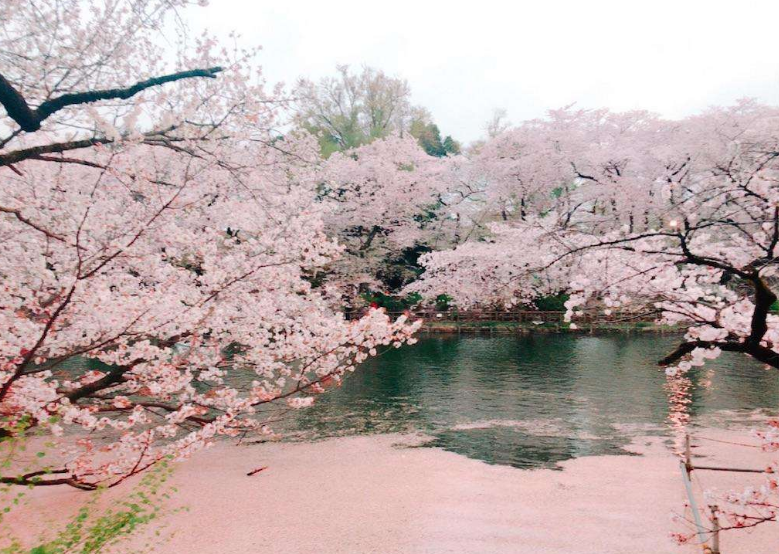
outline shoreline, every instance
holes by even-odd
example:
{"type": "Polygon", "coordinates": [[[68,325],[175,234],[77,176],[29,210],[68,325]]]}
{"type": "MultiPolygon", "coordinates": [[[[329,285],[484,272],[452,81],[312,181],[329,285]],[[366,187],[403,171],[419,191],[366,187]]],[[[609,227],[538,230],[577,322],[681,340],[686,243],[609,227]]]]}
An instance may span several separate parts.
{"type": "Polygon", "coordinates": [[[538,325],[523,323],[493,321],[475,322],[445,322],[425,321],[420,329],[419,334],[428,335],[480,334],[485,335],[519,335],[542,334],[576,334],[581,335],[618,333],[623,334],[641,334],[682,335],[686,331],[673,327],[656,325],[624,324],[589,324],[585,323],[577,324],[577,328],[573,329],[565,324],[546,323],[538,325]]]}
{"type": "MultiPolygon", "coordinates": [[[[689,554],[700,552],[700,547],[674,545],[669,533],[680,530],[670,516],[684,511],[684,491],[677,459],[655,436],[636,439],[631,447],[640,456],[597,456],[576,458],[558,464],[563,471],[546,469],[525,470],[488,464],[435,448],[416,448],[420,435],[358,435],[303,443],[276,442],[244,447],[221,443],[176,466],[173,481],[180,491],[173,496],[171,507],[189,508],[165,516],[163,534],[167,539],[154,545],[153,553],[239,554],[365,554],[476,554],[689,554]],[[259,467],[268,468],[252,476],[246,474],[259,467]]],[[[20,530],[31,521],[44,528],[75,512],[87,493],[60,488],[32,491],[26,505],[8,515],[5,523],[20,530]]],[[[767,524],[750,531],[724,533],[721,549],[729,554],[769,554],[779,541],[779,525],[767,524]]],[[[697,440],[694,454],[713,462],[744,466],[758,463],[753,450],[697,440]]],[[[757,481],[753,475],[702,475],[705,486],[731,487],[757,481]]],[[[157,523],[152,526],[111,552],[135,551],[154,538],[157,523]]],[[[721,440],[744,439],[744,432],[698,428],[697,433],[721,440]]],[[[100,502],[116,502],[122,491],[112,488],[100,502]]],[[[26,540],[38,533],[29,529],[26,540]]]]}

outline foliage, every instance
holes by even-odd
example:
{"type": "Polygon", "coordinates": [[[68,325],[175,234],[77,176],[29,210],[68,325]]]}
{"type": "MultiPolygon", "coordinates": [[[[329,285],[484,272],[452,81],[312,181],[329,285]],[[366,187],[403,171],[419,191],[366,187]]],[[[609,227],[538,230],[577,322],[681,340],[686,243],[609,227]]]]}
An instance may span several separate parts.
{"type": "Polygon", "coordinates": [[[446,154],[457,155],[461,154],[462,150],[462,147],[460,143],[452,138],[449,134],[444,139],[442,144],[443,150],[446,154]]]}
{"type": "Polygon", "coordinates": [[[409,132],[412,136],[416,138],[419,144],[428,155],[436,157],[443,157],[450,154],[455,155],[460,153],[461,149],[460,145],[449,135],[442,142],[440,131],[436,124],[420,119],[415,119],[412,123],[409,132]]]}
{"type": "Polygon", "coordinates": [[[411,104],[411,90],[406,80],[386,75],[383,71],[365,66],[358,72],[352,72],[348,65],[337,65],[335,77],[326,77],[317,82],[300,78],[294,89],[294,120],[297,126],[317,137],[322,155],[326,159],[334,153],[350,150],[393,135],[403,136],[407,133],[417,139],[419,146],[429,155],[438,157],[460,153],[462,147],[449,135],[442,140],[438,127],[432,122],[429,112],[423,108],[411,104]]]}
{"type": "MultiPolygon", "coordinates": [[[[11,544],[0,551],[4,554],[65,554],[70,553],[89,554],[103,551],[106,547],[113,547],[143,527],[160,521],[166,512],[166,504],[177,490],[168,484],[172,471],[168,461],[163,461],[150,471],[146,473],[129,494],[111,503],[108,508],[101,507],[101,500],[107,490],[102,488],[88,498],[86,502],[66,524],[55,531],[53,538],[42,539],[40,544],[30,549],[23,545],[28,541],[17,538],[11,538],[11,544]]],[[[155,535],[160,535],[159,529],[155,535]]]]}
{"type": "Polygon", "coordinates": [[[382,71],[365,66],[359,73],[352,73],[347,65],[338,65],[336,77],[325,77],[318,84],[304,78],[298,81],[294,93],[296,101],[295,116],[298,125],[319,138],[322,153],[326,157],[335,152],[355,148],[369,143],[378,138],[384,138],[407,129],[414,109],[410,102],[410,89],[406,80],[388,76],[382,71]]]}
{"type": "MultiPolygon", "coordinates": [[[[27,500],[27,488],[32,488],[44,479],[61,475],[55,468],[57,462],[48,459],[61,457],[56,443],[47,439],[45,429],[31,426],[31,421],[27,417],[25,422],[17,423],[12,433],[0,439],[0,450],[3,472],[15,475],[27,474],[29,483],[25,489],[5,482],[0,490],[3,508],[0,517],[0,530],[7,545],[0,552],[7,554],[27,552],[46,554],[99,552],[108,547],[113,547],[145,525],[158,521],[168,513],[167,503],[176,489],[169,483],[173,470],[170,460],[162,460],[133,485],[129,492],[119,497],[106,500],[104,496],[109,495],[107,487],[99,487],[94,494],[89,495],[73,517],[64,524],[56,523],[50,528],[43,530],[37,546],[30,548],[31,536],[18,536],[19,530],[6,519],[15,510],[24,507],[27,500]]],[[[158,527],[154,541],[162,536],[158,527]]]]}
{"type": "Polygon", "coordinates": [[[541,311],[565,311],[566,307],[565,304],[568,300],[570,298],[568,294],[564,293],[559,293],[559,294],[543,296],[534,299],[533,304],[535,308],[541,311]]]}
{"type": "Polygon", "coordinates": [[[398,296],[388,295],[379,291],[369,291],[361,295],[363,299],[367,304],[377,306],[375,307],[383,308],[390,312],[401,312],[416,306],[422,301],[422,297],[417,293],[413,293],[403,296],[398,296]]]}
{"type": "Polygon", "coordinates": [[[452,302],[453,298],[447,294],[438,294],[435,299],[434,306],[437,311],[448,311],[452,306],[452,302]]]}

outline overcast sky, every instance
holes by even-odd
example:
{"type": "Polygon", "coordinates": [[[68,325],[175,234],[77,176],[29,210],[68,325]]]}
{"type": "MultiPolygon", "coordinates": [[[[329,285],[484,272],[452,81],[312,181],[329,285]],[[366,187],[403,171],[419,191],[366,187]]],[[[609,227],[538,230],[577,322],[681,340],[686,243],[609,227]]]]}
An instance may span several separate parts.
{"type": "Polygon", "coordinates": [[[235,29],[246,43],[263,45],[260,61],[269,81],[292,84],[298,76],[319,77],[333,73],[335,64],[368,65],[383,69],[388,74],[405,77],[411,85],[414,103],[428,107],[443,133],[467,143],[482,136],[485,122],[496,107],[506,108],[513,123],[543,115],[546,109],[574,103],[582,107],[607,107],[618,110],[642,108],[673,118],[696,112],[709,105],[730,103],[746,95],[779,105],[779,45],[777,41],[779,1],[621,0],[538,1],[336,0],[212,0],[209,7],[188,11],[193,29],[207,27],[221,36],[235,29]]]}

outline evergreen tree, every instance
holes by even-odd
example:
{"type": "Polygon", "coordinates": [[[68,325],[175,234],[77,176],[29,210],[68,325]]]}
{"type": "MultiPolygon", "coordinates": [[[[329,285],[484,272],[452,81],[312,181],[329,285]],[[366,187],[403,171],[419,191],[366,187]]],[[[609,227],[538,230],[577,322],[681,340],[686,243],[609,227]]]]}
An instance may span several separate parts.
{"type": "Polygon", "coordinates": [[[445,154],[458,155],[461,153],[461,147],[460,143],[448,135],[445,138],[443,142],[443,149],[445,154]]]}

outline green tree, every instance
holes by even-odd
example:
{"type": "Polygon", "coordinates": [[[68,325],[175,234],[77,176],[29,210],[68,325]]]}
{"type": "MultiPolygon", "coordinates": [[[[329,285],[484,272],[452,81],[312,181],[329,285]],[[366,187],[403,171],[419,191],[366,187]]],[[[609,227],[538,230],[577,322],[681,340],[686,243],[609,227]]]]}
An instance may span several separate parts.
{"type": "Polygon", "coordinates": [[[336,76],[323,78],[318,82],[302,79],[298,81],[294,93],[295,120],[298,125],[318,137],[322,154],[326,157],[336,151],[341,151],[367,144],[378,138],[382,138],[394,133],[406,132],[415,110],[410,101],[411,92],[408,83],[403,79],[386,75],[383,71],[365,66],[359,73],[351,72],[348,65],[339,65],[336,76]]]}
{"type": "Polygon", "coordinates": [[[443,142],[443,148],[446,154],[457,155],[461,154],[461,147],[460,143],[448,135],[445,138],[443,142]]]}
{"type": "Polygon", "coordinates": [[[416,119],[411,123],[410,134],[416,138],[419,144],[428,155],[438,157],[442,157],[446,155],[441,139],[439,128],[434,123],[430,123],[420,119],[416,119]]]}
{"type": "Polygon", "coordinates": [[[409,129],[410,134],[416,138],[419,144],[428,155],[439,157],[443,157],[450,154],[455,155],[461,153],[461,148],[458,142],[454,140],[451,136],[447,136],[442,142],[440,130],[437,125],[429,120],[429,115],[425,112],[422,117],[418,117],[413,120],[409,129]]]}

